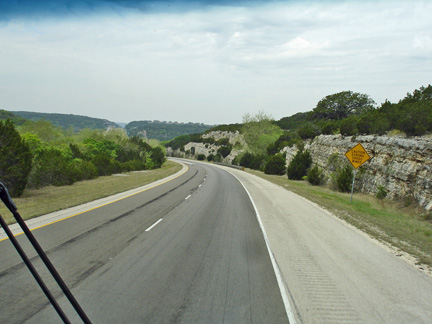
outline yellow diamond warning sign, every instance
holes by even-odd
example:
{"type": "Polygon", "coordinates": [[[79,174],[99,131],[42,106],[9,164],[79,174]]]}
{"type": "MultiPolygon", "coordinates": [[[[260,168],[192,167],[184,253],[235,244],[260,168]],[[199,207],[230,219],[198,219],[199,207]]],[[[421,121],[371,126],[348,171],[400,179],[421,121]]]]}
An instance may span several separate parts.
{"type": "Polygon", "coordinates": [[[359,143],[347,152],[344,154],[353,166],[356,169],[362,165],[362,164],[371,159],[371,158],[361,144],[359,143]]]}

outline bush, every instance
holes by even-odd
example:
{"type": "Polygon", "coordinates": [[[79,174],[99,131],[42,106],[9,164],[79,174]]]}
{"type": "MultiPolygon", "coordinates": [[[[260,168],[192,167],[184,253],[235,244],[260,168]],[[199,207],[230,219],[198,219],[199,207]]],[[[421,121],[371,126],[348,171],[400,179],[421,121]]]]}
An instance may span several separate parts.
{"type": "Polygon", "coordinates": [[[215,155],[211,154],[207,156],[207,161],[213,161],[214,160],[214,156],[215,155]]]}
{"type": "Polygon", "coordinates": [[[265,173],[268,174],[282,175],[286,173],[286,160],[283,154],[277,154],[270,157],[265,165],[264,170],[265,173]]]}
{"type": "Polygon", "coordinates": [[[216,162],[220,162],[222,161],[222,157],[220,153],[218,153],[213,157],[213,161],[216,162]]]}
{"type": "Polygon", "coordinates": [[[304,125],[297,130],[298,135],[303,139],[306,139],[313,138],[321,134],[321,130],[318,126],[314,124],[309,123],[304,125]]]}
{"type": "Polygon", "coordinates": [[[336,132],[340,126],[339,127],[340,122],[339,121],[329,120],[323,124],[321,128],[322,134],[329,135],[330,135],[336,132]]]}
{"type": "Polygon", "coordinates": [[[206,159],[206,156],[203,154],[198,154],[197,156],[197,160],[198,160],[202,161],[206,159]]]}
{"type": "Polygon", "coordinates": [[[217,151],[217,153],[222,154],[220,155],[224,158],[228,156],[231,152],[232,148],[229,144],[228,146],[224,146],[220,147],[217,151]]]}
{"type": "Polygon", "coordinates": [[[250,168],[250,167],[252,163],[253,157],[254,159],[254,154],[250,152],[245,152],[247,153],[244,153],[240,160],[240,165],[245,167],[246,168],[250,168]]]}
{"type": "Polygon", "coordinates": [[[93,179],[97,177],[98,176],[97,172],[97,168],[90,162],[88,161],[77,159],[72,160],[72,165],[75,169],[74,177],[73,181],[79,181],[93,179]]]}
{"type": "Polygon", "coordinates": [[[229,146],[229,138],[223,138],[214,142],[217,146],[229,146]]]}
{"type": "Polygon", "coordinates": [[[251,162],[250,168],[256,170],[263,170],[266,160],[266,156],[262,154],[255,154],[251,162]]]}
{"type": "Polygon", "coordinates": [[[357,119],[353,117],[351,117],[346,119],[345,119],[341,122],[340,127],[340,133],[345,136],[350,136],[358,134],[358,130],[356,127],[357,123],[357,119]]]}
{"type": "Polygon", "coordinates": [[[321,185],[324,181],[324,175],[322,171],[322,170],[319,169],[317,165],[314,165],[309,171],[307,177],[307,181],[312,185],[317,185],[315,186],[321,185]]]}
{"type": "Polygon", "coordinates": [[[166,160],[166,157],[164,152],[160,146],[157,146],[151,150],[151,159],[152,159],[154,164],[153,168],[160,168],[166,160]]]}
{"type": "Polygon", "coordinates": [[[29,177],[29,186],[36,188],[52,185],[56,186],[69,185],[73,184],[79,177],[79,172],[75,165],[68,158],[63,155],[61,151],[55,148],[48,148],[46,149],[40,149],[37,153],[34,160],[32,170],[29,177]]]}
{"type": "Polygon", "coordinates": [[[376,198],[381,200],[383,199],[387,196],[387,192],[385,188],[382,186],[378,186],[377,188],[378,190],[376,194],[376,198]]]}
{"type": "Polygon", "coordinates": [[[301,180],[302,178],[303,177],[307,175],[307,171],[310,166],[312,162],[312,159],[310,154],[307,150],[305,151],[298,151],[298,152],[292,160],[289,165],[287,170],[288,178],[292,180],[301,180]]]}
{"type": "Polygon", "coordinates": [[[95,166],[97,169],[99,177],[100,176],[105,176],[110,175],[114,173],[119,173],[123,170],[122,169],[120,162],[116,161],[109,156],[103,153],[97,153],[99,154],[95,155],[91,161],[95,166]]]}
{"type": "Polygon", "coordinates": [[[339,191],[344,192],[351,192],[353,176],[353,170],[352,166],[348,165],[344,166],[341,171],[337,174],[336,179],[337,186],[339,191]]]}
{"type": "Polygon", "coordinates": [[[135,171],[140,170],[144,170],[145,168],[145,163],[143,163],[143,161],[135,159],[136,160],[132,160],[125,162],[121,163],[121,171],[124,172],[135,171]]]}

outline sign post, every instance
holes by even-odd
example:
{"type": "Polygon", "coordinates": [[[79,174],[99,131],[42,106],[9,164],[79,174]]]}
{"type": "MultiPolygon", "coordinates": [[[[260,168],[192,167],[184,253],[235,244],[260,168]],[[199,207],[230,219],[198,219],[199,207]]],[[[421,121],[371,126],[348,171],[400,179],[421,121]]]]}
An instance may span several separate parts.
{"type": "Polygon", "coordinates": [[[352,184],[351,194],[351,198],[350,202],[352,202],[353,192],[354,188],[355,178],[357,168],[358,168],[366,162],[371,159],[371,158],[364,148],[361,144],[362,143],[358,143],[358,144],[345,153],[345,155],[350,162],[354,168],[354,172],[352,184]]]}

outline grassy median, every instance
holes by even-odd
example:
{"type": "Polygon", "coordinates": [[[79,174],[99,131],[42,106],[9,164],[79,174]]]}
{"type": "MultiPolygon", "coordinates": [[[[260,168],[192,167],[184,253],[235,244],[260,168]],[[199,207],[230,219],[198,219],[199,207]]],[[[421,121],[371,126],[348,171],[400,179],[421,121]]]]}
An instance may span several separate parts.
{"type": "Polygon", "coordinates": [[[379,200],[373,196],[359,193],[354,193],[352,204],[350,201],[350,194],[337,192],[333,191],[326,187],[322,186],[311,186],[305,181],[294,181],[288,180],[286,176],[281,176],[267,175],[259,171],[247,170],[249,172],[283,187],[318,204],[330,212],[341,218],[382,242],[388,243],[400,250],[408,253],[416,258],[418,264],[425,264],[432,267],[432,215],[424,210],[410,206],[405,206],[404,202],[398,202],[387,200],[379,200]]]}
{"type": "MultiPolygon", "coordinates": [[[[25,190],[24,194],[19,198],[13,198],[14,203],[18,207],[18,211],[23,218],[27,219],[75,206],[91,201],[145,185],[166,177],[175,173],[182,168],[179,164],[168,160],[160,169],[132,172],[109,176],[105,176],[90,180],[74,183],[73,185],[60,187],[50,186],[35,190],[25,190]]],[[[8,224],[15,222],[12,215],[2,203],[0,209],[0,213],[8,224]]]]}

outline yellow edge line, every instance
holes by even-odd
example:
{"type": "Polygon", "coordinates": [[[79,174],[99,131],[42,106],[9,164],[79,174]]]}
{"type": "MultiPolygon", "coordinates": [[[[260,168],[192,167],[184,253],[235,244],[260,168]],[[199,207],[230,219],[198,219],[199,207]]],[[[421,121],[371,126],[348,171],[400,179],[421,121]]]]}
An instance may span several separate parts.
{"type": "MultiPolygon", "coordinates": [[[[63,218],[31,229],[31,231],[48,226],[79,215],[88,212],[105,206],[119,201],[130,197],[144,192],[157,187],[164,184],[176,179],[186,173],[189,169],[190,168],[186,165],[184,166],[186,167],[185,171],[173,178],[160,183],[140,191],[121,198],[112,201],[98,206],[78,213],[68,216],[63,218]]],[[[24,234],[24,232],[19,233],[14,235],[15,237],[24,234]]],[[[7,237],[6,238],[0,239],[0,243],[1,242],[10,238],[7,237]]],[[[108,197],[103,197],[106,198],[108,197]]],[[[99,198],[102,199],[104,198],[99,198]]]]}

